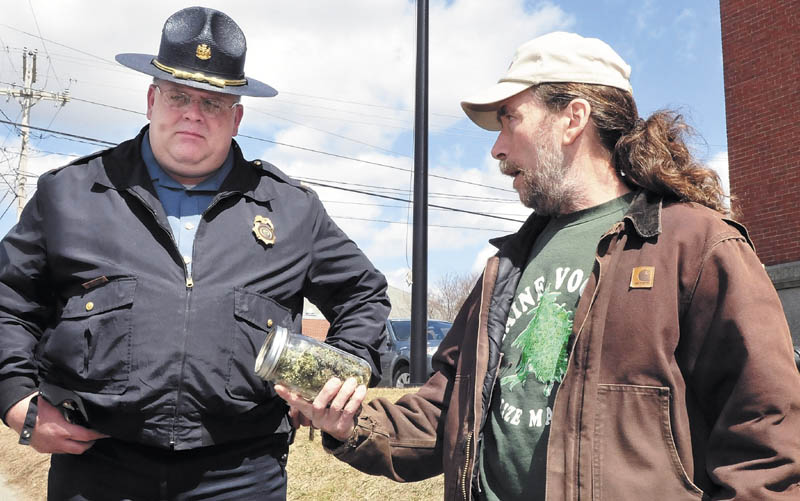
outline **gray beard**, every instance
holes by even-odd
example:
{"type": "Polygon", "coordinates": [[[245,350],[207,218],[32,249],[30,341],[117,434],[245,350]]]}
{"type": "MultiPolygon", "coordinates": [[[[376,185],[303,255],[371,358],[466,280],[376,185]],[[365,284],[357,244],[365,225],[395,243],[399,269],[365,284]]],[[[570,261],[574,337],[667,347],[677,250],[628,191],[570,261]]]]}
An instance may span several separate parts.
{"type": "Polygon", "coordinates": [[[551,142],[544,142],[536,146],[536,169],[522,170],[518,164],[506,160],[500,161],[500,171],[506,174],[510,172],[519,171],[522,178],[523,184],[519,192],[520,199],[523,205],[532,209],[539,215],[550,216],[556,216],[570,213],[576,211],[584,198],[582,189],[570,173],[565,161],[563,152],[551,142]]]}

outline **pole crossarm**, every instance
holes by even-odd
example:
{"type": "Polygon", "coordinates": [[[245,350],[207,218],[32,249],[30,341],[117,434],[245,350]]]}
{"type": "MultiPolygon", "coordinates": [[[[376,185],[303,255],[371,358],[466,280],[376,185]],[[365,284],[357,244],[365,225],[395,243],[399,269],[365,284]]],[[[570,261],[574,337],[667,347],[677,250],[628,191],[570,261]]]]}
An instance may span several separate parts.
{"type": "Polygon", "coordinates": [[[10,88],[0,89],[0,95],[17,98],[22,108],[22,120],[18,126],[21,133],[21,147],[19,164],[16,175],[15,186],[15,197],[17,201],[17,217],[18,221],[27,199],[26,189],[27,163],[28,149],[30,130],[30,109],[41,100],[49,100],[58,103],[63,107],[69,100],[69,92],[55,93],[42,90],[33,89],[32,85],[36,80],[36,63],[37,51],[26,49],[23,53],[23,79],[24,83],[23,87],[14,86],[10,88]],[[32,64],[27,64],[30,56],[32,64]]]}
{"type": "Polygon", "coordinates": [[[4,89],[0,89],[0,95],[5,95],[11,97],[22,99],[28,99],[35,100],[34,104],[43,99],[46,100],[59,101],[62,107],[67,104],[70,100],[69,92],[55,93],[47,91],[31,89],[30,90],[26,89],[13,88],[13,89],[6,88],[4,89]]]}

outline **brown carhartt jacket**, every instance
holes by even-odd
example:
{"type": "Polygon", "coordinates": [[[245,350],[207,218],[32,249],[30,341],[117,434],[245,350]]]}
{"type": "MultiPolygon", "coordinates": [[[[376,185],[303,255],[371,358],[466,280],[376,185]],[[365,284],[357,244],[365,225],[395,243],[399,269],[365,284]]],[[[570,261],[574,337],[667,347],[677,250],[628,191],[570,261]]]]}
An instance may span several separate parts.
{"type": "MultiPolygon", "coordinates": [[[[593,273],[580,300],[575,317],[568,371],[556,395],[548,447],[547,500],[697,500],[701,499],[800,500],[800,377],[793,361],[791,340],[781,303],[743,228],[706,208],[690,203],[670,203],[642,192],[636,196],[626,216],[603,236],[599,243],[593,273]]],[[[365,472],[384,475],[399,481],[414,481],[444,473],[446,500],[467,500],[476,498],[477,456],[501,354],[499,349],[507,315],[529,248],[547,220],[533,215],[516,234],[498,240],[499,252],[488,261],[484,274],[461,310],[434,358],[435,373],[419,391],[392,403],[380,398],[364,406],[353,437],[343,445],[326,436],[325,444],[339,458],[365,472]]]]}

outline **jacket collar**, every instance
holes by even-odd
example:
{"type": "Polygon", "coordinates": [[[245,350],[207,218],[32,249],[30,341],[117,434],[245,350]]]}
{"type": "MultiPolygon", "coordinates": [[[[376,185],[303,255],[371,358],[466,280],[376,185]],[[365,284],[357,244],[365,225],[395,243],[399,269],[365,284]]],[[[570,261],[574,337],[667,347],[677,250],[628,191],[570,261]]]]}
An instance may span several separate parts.
{"type": "MultiPolygon", "coordinates": [[[[146,124],[135,138],[122,142],[116,147],[102,153],[103,168],[97,169],[94,182],[105,187],[121,191],[130,189],[156,198],[155,190],[148,171],[141,155],[141,145],[145,134],[150,128],[146,124]]],[[[232,140],[232,148],[234,156],[233,168],[221,185],[219,194],[224,195],[238,193],[259,202],[266,202],[276,198],[278,194],[273,183],[260,181],[263,176],[267,175],[277,180],[296,184],[271,165],[257,161],[249,162],[245,160],[237,143],[232,140]]]]}
{"type": "Polygon", "coordinates": [[[624,218],[631,222],[636,232],[643,238],[650,238],[658,235],[662,232],[661,219],[661,215],[663,198],[661,196],[643,189],[640,189],[636,194],[624,218]]]}
{"type": "Polygon", "coordinates": [[[104,151],[100,156],[103,168],[96,168],[94,182],[102,186],[120,191],[125,190],[133,186],[149,187],[151,192],[155,195],[151,180],[141,155],[141,142],[145,133],[149,129],[149,125],[141,129],[139,133],[135,138],[125,141],[114,147],[104,151]]]}
{"type": "MultiPolygon", "coordinates": [[[[635,195],[623,219],[628,219],[640,237],[649,238],[656,236],[662,232],[661,223],[662,197],[641,188],[635,195]]],[[[524,252],[529,249],[535,239],[546,225],[550,218],[546,216],[538,216],[533,212],[523,224],[521,228],[515,233],[491,239],[488,242],[499,249],[507,249],[510,254],[516,255],[518,250],[524,252]]]]}

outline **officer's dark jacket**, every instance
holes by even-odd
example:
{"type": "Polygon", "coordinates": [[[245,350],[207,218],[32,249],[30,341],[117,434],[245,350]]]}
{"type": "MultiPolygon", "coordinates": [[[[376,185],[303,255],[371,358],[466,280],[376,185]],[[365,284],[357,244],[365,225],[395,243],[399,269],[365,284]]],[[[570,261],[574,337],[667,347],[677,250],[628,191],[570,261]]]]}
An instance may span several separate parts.
{"type": "Polygon", "coordinates": [[[254,360],[266,336],[268,322],[300,330],[304,295],[316,304],[331,324],[326,341],[371,362],[374,384],[380,376],[377,350],[389,308],[385,279],[327,215],[317,196],[267,163],[246,161],[234,141],[235,164],[197,226],[189,276],[139,152],[145,128],[136,138],[43,175],[20,220],[0,245],[0,416],[44,381],[73,391],[85,402],[91,427],[121,439],[164,448],[183,449],[290,431],[284,402],[254,372],[254,360]],[[253,233],[256,215],[270,219],[274,227],[274,243],[262,242],[253,233]]]}

